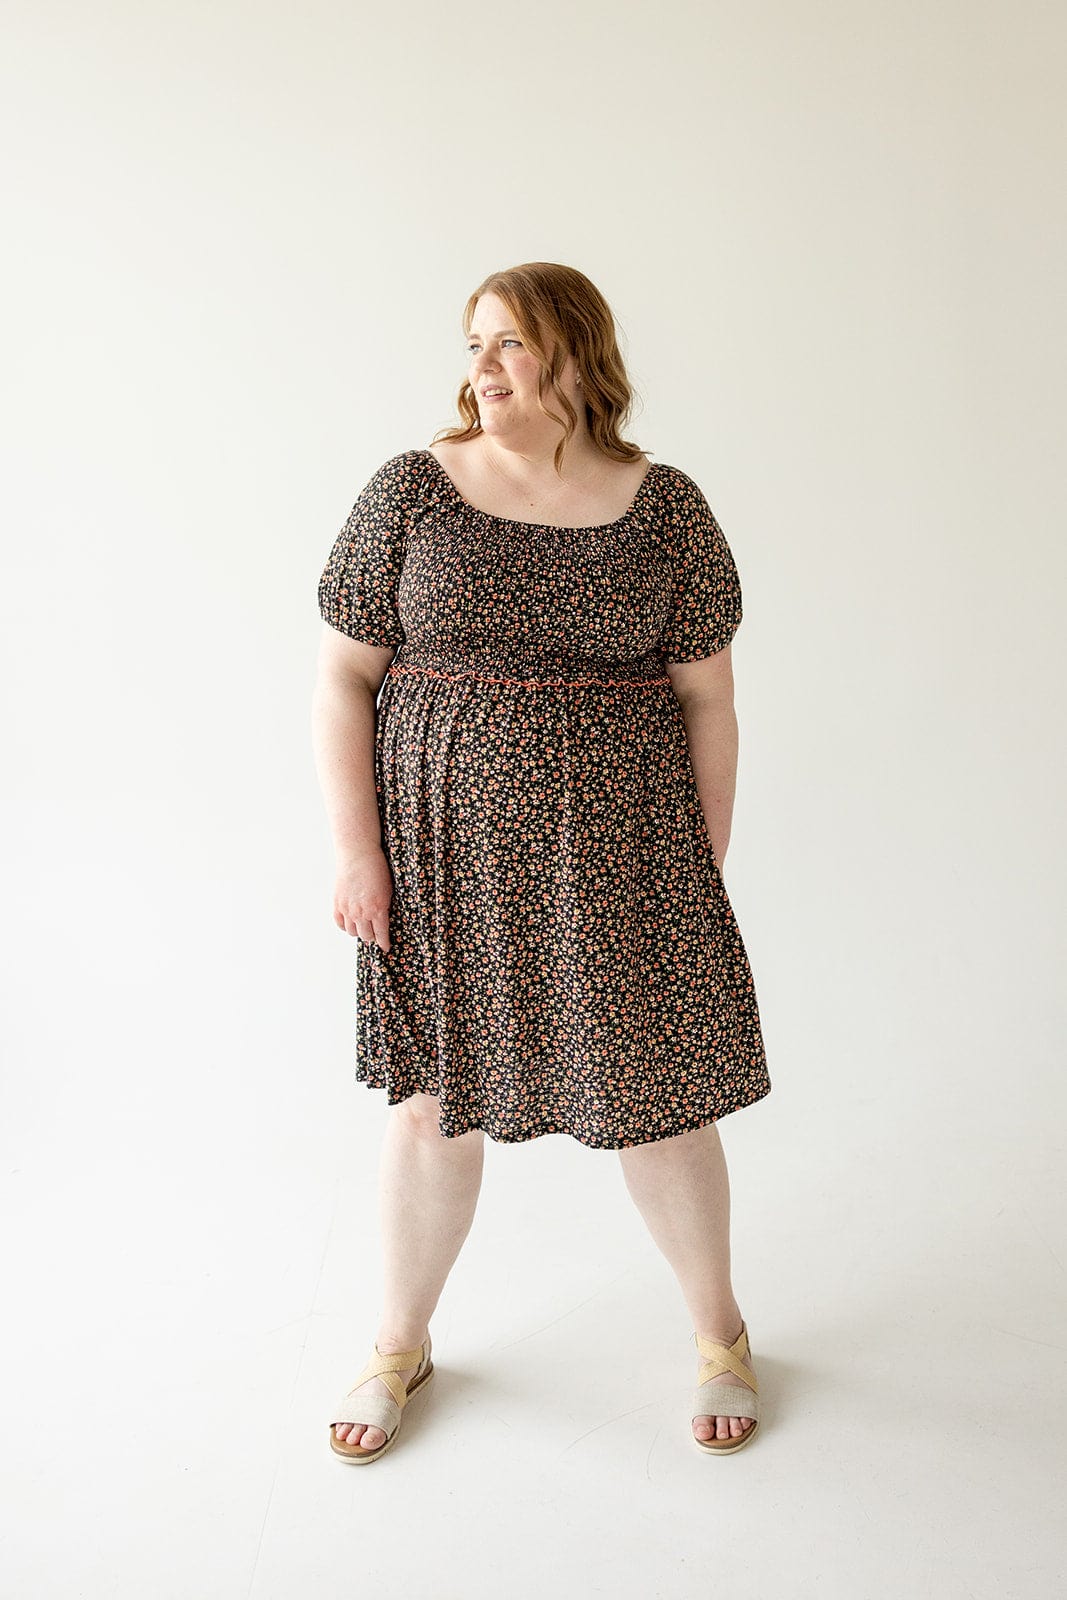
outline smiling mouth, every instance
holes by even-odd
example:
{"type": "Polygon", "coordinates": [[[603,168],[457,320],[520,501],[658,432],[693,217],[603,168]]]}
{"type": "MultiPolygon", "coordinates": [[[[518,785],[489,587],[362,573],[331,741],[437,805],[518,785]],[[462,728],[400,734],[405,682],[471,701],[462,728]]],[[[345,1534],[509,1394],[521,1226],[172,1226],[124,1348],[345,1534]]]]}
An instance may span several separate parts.
{"type": "Polygon", "coordinates": [[[486,391],[482,390],[482,399],[491,399],[504,398],[511,395],[513,391],[503,390],[498,390],[486,391]]]}

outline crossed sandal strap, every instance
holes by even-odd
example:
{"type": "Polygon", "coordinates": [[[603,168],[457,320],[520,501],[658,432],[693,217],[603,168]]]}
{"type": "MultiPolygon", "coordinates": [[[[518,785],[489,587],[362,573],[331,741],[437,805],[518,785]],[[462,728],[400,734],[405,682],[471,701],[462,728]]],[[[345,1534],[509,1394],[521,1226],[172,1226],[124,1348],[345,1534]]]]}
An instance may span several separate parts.
{"type": "Polygon", "coordinates": [[[699,1353],[706,1358],[698,1374],[698,1384],[726,1372],[731,1372],[752,1391],[758,1391],[758,1384],[755,1373],[743,1364],[742,1357],[748,1352],[747,1329],[743,1324],[741,1333],[733,1345],[729,1347],[704,1337],[698,1332],[694,1335],[699,1353]]]}
{"type": "Polygon", "coordinates": [[[693,1392],[693,1415],[736,1416],[759,1420],[758,1380],[755,1373],[743,1364],[741,1357],[748,1351],[747,1328],[743,1323],[741,1334],[730,1348],[696,1333],[695,1338],[699,1354],[707,1358],[699,1370],[697,1387],[693,1392]],[[713,1384],[710,1380],[729,1371],[742,1380],[743,1385],[713,1384]]]}
{"type": "Polygon", "coordinates": [[[425,1345],[410,1351],[382,1354],[375,1345],[375,1353],[336,1408],[331,1426],[361,1423],[379,1428],[390,1434],[399,1424],[401,1412],[409,1397],[406,1386],[397,1375],[402,1368],[422,1367],[425,1345]],[[360,1386],[372,1377],[378,1377],[389,1389],[393,1398],[370,1392],[359,1393],[360,1386]]]}

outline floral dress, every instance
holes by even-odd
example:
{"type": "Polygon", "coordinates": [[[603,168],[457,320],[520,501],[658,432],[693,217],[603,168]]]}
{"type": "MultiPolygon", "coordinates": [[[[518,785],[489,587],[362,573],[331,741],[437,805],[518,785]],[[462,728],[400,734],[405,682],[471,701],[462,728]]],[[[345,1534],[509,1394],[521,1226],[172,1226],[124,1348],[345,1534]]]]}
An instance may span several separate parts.
{"type": "Polygon", "coordinates": [[[705,658],[728,645],[742,620],[741,589],[732,554],[700,488],[683,470],[653,461],[625,515],[606,525],[564,529],[493,516],[470,505],[429,450],[413,447],[384,462],[364,488],[334,542],[318,585],[319,610],[328,624],[356,641],[397,648],[377,699],[374,760],[382,845],[393,879],[388,953],[373,942],[356,944],[356,1079],[397,1103],[420,1091],[439,1097],[439,1128],[445,1138],[477,1129],[504,1143],[560,1132],[599,1150],[629,1147],[698,1128],[765,1097],[771,1090],[752,971],[704,822],[682,712],[663,664],[705,658]]]}

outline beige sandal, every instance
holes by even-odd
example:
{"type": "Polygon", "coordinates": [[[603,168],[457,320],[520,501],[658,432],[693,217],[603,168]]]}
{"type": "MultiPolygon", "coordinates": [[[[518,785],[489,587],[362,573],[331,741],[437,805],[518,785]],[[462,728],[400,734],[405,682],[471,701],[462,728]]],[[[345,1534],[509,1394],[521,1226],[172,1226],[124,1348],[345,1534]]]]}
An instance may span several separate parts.
{"type": "Polygon", "coordinates": [[[434,1373],[429,1336],[419,1348],[409,1351],[385,1354],[380,1352],[375,1341],[373,1356],[336,1409],[335,1419],[330,1426],[330,1444],[333,1451],[344,1459],[359,1464],[375,1461],[390,1449],[398,1435],[404,1407],[412,1396],[428,1387],[434,1373]],[[369,1449],[337,1439],[336,1427],[359,1423],[380,1428],[387,1433],[387,1438],[378,1448],[369,1449]],[[392,1398],[371,1392],[355,1393],[370,1377],[379,1377],[391,1391],[392,1398]],[[405,1388],[397,1374],[400,1370],[417,1364],[417,1370],[405,1388]]]}
{"type": "Polygon", "coordinates": [[[743,1364],[742,1356],[748,1353],[747,1329],[743,1321],[741,1334],[735,1343],[729,1347],[706,1338],[698,1333],[694,1334],[699,1354],[707,1359],[699,1370],[697,1387],[693,1393],[691,1425],[697,1416],[733,1416],[753,1418],[753,1425],[736,1438],[701,1440],[690,1430],[694,1442],[703,1452],[715,1454],[733,1453],[749,1443],[758,1430],[760,1407],[756,1374],[743,1364]],[[710,1380],[728,1371],[741,1379],[744,1385],[712,1384],[710,1380]]]}

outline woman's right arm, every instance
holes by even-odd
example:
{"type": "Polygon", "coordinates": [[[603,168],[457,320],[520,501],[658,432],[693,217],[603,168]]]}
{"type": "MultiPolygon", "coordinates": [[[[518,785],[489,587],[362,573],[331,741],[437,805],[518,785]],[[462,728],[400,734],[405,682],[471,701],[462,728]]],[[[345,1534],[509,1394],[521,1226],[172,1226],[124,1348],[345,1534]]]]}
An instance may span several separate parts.
{"type": "Polygon", "coordinates": [[[324,623],[312,704],[312,730],[316,769],[330,825],[335,853],[334,922],[343,930],[389,952],[389,912],[393,891],[392,876],[382,846],[382,827],[375,782],[375,735],[377,695],[397,647],[376,647],[354,640],[324,623]]]}

